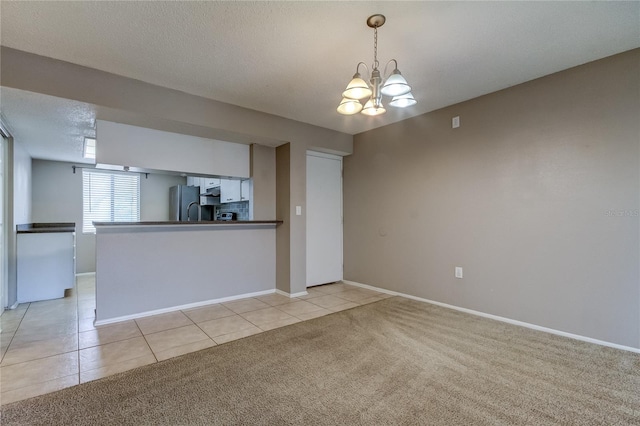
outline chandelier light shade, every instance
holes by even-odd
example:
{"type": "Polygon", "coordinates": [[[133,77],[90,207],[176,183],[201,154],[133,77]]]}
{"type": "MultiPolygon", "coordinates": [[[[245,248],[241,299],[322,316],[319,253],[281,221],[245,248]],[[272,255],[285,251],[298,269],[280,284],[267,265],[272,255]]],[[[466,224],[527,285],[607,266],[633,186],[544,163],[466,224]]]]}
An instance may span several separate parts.
{"type": "MultiPolygon", "coordinates": [[[[343,93],[342,96],[346,98],[358,100],[372,96],[372,91],[366,81],[362,79],[360,74],[357,71],[343,93]]],[[[360,64],[364,64],[359,62],[358,67],[360,64]]]]}
{"type": "Polygon", "coordinates": [[[417,103],[411,92],[405,94],[393,97],[393,98],[389,104],[390,106],[403,108],[406,107],[414,105],[417,103]]]}
{"type": "Polygon", "coordinates": [[[398,69],[396,59],[391,59],[385,67],[385,72],[381,75],[377,55],[377,29],[385,23],[386,19],[382,14],[371,15],[367,20],[367,25],[374,29],[374,60],[370,74],[369,83],[363,79],[359,69],[361,65],[368,69],[364,62],[358,62],[356,72],[342,94],[343,98],[337,109],[338,113],[345,115],[352,115],[359,112],[363,114],[373,116],[382,114],[386,112],[382,102],[382,95],[392,97],[390,106],[402,108],[415,105],[417,102],[411,93],[411,88],[398,69]],[[390,63],[394,63],[394,69],[385,80],[386,70],[390,63]],[[361,102],[365,102],[364,107],[361,102]]]}
{"type": "Polygon", "coordinates": [[[411,88],[398,69],[396,68],[393,72],[387,79],[384,84],[381,90],[382,94],[386,96],[398,96],[403,95],[410,92],[411,88]]]}
{"type": "Polygon", "coordinates": [[[363,109],[361,102],[356,99],[352,99],[344,97],[341,102],[337,109],[340,114],[347,115],[351,115],[355,114],[359,112],[363,109]]]}
{"type": "Polygon", "coordinates": [[[372,116],[384,114],[387,110],[380,104],[376,105],[373,100],[374,99],[369,99],[362,110],[361,113],[367,115],[372,116]]]}

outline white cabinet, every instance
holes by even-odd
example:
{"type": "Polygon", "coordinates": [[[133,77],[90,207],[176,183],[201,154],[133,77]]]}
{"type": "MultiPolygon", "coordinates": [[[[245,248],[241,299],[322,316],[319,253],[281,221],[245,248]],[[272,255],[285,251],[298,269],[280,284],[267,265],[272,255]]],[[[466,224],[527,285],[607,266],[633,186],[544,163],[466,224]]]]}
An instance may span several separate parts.
{"type": "Polygon", "coordinates": [[[251,200],[252,185],[252,181],[250,179],[246,179],[241,181],[241,188],[240,195],[241,201],[247,201],[251,200]]]}
{"type": "Polygon", "coordinates": [[[205,193],[207,189],[215,188],[220,186],[221,179],[219,178],[202,177],[188,176],[187,179],[187,186],[198,186],[201,193],[205,193]]]}
{"type": "Polygon", "coordinates": [[[214,188],[220,188],[220,203],[227,203],[243,201],[249,201],[252,196],[252,184],[251,179],[246,179],[242,180],[236,179],[225,179],[205,177],[195,177],[189,176],[187,179],[187,184],[191,186],[200,186],[200,193],[203,194],[209,189],[214,188]]]}
{"type": "Polygon", "coordinates": [[[236,202],[241,201],[241,181],[239,180],[221,179],[220,188],[220,199],[221,203],[225,203],[236,202]]]}
{"type": "Polygon", "coordinates": [[[75,283],[75,232],[49,232],[45,233],[17,233],[17,302],[24,303],[52,299],[63,298],[66,289],[73,288],[75,283]]]}
{"type": "Polygon", "coordinates": [[[207,189],[218,187],[221,185],[221,179],[219,178],[201,178],[205,181],[203,183],[205,191],[207,189]]]}
{"type": "Polygon", "coordinates": [[[199,187],[200,194],[201,193],[205,192],[205,185],[204,187],[205,182],[205,178],[194,176],[188,176],[187,179],[187,184],[188,186],[192,186],[199,187]]]}

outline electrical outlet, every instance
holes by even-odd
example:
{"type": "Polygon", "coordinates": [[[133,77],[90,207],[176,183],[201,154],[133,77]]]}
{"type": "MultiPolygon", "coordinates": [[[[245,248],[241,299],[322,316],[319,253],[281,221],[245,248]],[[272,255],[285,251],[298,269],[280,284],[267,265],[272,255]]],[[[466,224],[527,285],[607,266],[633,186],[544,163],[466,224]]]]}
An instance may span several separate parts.
{"type": "Polygon", "coordinates": [[[302,215],[302,206],[296,206],[296,215],[302,215]]]}
{"type": "Polygon", "coordinates": [[[463,268],[461,267],[455,267],[455,277],[461,279],[463,278],[463,268]]]}

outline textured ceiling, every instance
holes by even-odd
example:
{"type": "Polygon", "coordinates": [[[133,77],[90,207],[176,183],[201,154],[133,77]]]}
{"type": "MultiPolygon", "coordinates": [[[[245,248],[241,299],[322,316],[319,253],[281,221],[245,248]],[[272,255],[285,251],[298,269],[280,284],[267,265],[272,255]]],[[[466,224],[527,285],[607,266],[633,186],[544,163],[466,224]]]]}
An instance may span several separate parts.
{"type": "Polygon", "coordinates": [[[59,161],[67,161],[85,163],[94,163],[94,160],[87,160],[83,158],[84,137],[95,137],[95,122],[96,110],[92,105],[70,100],[63,99],[10,88],[2,87],[0,93],[0,102],[2,106],[2,114],[6,120],[12,135],[23,141],[31,157],[59,161]]]}
{"type": "Polygon", "coordinates": [[[640,46],[640,2],[316,2],[308,1],[270,2],[184,2],[180,1],[94,2],[23,2],[1,1],[1,43],[6,46],[102,70],[229,103],[352,134],[360,132],[472,98],[587,62],[640,46]],[[373,62],[373,31],[365,25],[366,18],[373,13],[386,14],[387,22],[379,31],[379,58],[382,64],[393,58],[397,59],[400,69],[411,85],[418,104],[408,109],[387,108],[387,114],[377,117],[339,115],[335,110],[345,86],[353,74],[358,61],[373,62]]]}

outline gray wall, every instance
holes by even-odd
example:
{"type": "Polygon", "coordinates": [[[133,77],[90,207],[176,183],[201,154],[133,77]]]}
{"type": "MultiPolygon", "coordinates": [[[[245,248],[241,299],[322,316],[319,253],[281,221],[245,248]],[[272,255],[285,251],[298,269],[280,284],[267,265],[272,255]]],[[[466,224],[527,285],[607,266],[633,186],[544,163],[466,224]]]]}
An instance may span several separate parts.
{"type": "MultiPolygon", "coordinates": [[[[33,160],[32,172],[33,180],[33,222],[75,222],[77,227],[76,240],[76,269],[78,273],[95,272],[95,234],[82,234],[82,170],[78,168],[74,175],[71,163],[40,160],[33,160]]],[[[147,179],[143,173],[140,180],[141,204],[141,220],[145,221],[164,220],[169,220],[169,188],[174,185],[186,183],[186,179],[178,176],[155,174],[149,174],[147,179]]]]}
{"type": "Polygon", "coordinates": [[[182,185],[186,184],[186,178],[173,175],[161,174],[148,174],[146,178],[144,174],[141,174],[140,186],[141,196],[141,221],[164,221],[169,220],[169,188],[176,185],[182,185]]]}
{"type": "Polygon", "coordinates": [[[8,139],[8,153],[9,163],[7,169],[7,187],[8,191],[6,199],[10,200],[8,208],[6,221],[7,237],[8,278],[7,289],[7,305],[11,306],[17,301],[17,269],[16,246],[16,225],[30,223],[32,215],[31,194],[32,189],[31,166],[31,159],[20,140],[8,139]]]}
{"type": "Polygon", "coordinates": [[[355,136],[353,155],[344,158],[344,258],[346,279],[458,306],[632,347],[640,348],[639,219],[640,171],[639,156],[640,130],[640,48],[552,75],[395,124],[355,136]],[[454,266],[464,267],[464,279],[454,279],[454,266]],[[451,129],[451,118],[460,115],[461,128],[451,129]]]}
{"type": "Polygon", "coordinates": [[[253,220],[272,220],[277,217],[276,212],[276,148],[269,147],[256,144],[251,144],[250,166],[252,181],[252,196],[253,220]]]}
{"type": "Polygon", "coordinates": [[[302,145],[285,144],[276,148],[276,217],[285,223],[276,228],[277,263],[277,270],[276,283],[277,289],[290,294],[298,294],[306,291],[306,151],[302,145]],[[296,206],[300,206],[302,210],[302,215],[296,215],[296,206]],[[301,175],[304,179],[298,179],[301,175]]]}
{"type": "Polygon", "coordinates": [[[276,148],[276,202],[275,209],[277,218],[284,223],[276,228],[276,288],[281,291],[288,293],[293,293],[290,288],[291,278],[291,248],[290,244],[291,232],[291,220],[290,207],[291,203],[290,178],[290,144],[285,144],[276,148]]]}

